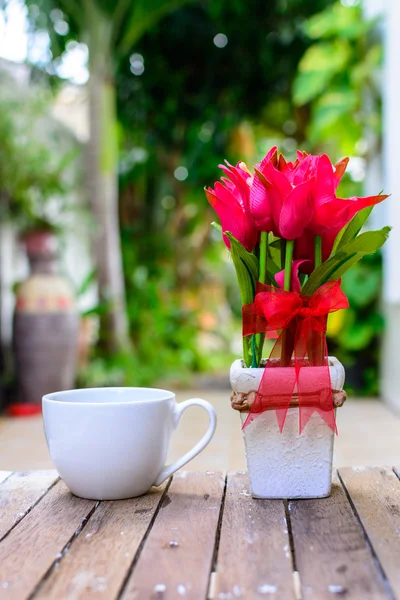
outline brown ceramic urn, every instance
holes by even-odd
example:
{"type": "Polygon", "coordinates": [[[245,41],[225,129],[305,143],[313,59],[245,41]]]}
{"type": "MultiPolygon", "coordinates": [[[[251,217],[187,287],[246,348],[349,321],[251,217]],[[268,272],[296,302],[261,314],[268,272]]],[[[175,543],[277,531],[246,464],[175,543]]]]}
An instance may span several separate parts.
{"type": "Polygon", "coordinates": [[[13,344],[18,391],[17,402],[11,406],[11,413],[15,415],[25,415],[40,412],[42,396],[46,393],[73,388],[75,383],[78,341],[79,317],[73,293],[68,281],[57,273],[57,240],[50,231],[34,231],[23,238],[30,265],[30,277],[18,286],[14,317],[13,344]]]}

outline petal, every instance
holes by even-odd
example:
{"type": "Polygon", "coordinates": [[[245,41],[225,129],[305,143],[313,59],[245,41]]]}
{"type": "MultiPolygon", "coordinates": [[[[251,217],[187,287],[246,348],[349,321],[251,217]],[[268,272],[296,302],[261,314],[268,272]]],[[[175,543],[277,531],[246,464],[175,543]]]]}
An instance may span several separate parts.
{"type": "Polygon", "coordinates": [[[338,226],[337,228],[332,228],[322,235],[322,262],[326,261],[329,257],[332,251],[335,240],[339,232],[342,228],[342,226],[338,226]]]}
{"type": "Polygon", "coordinates": [[[315,235],[307,229],[305,229],[303,234],[297,239],[294,245],[294,255],[295,259],[303,259],[300,270],[305,273],[310,274],[313,268],[314,264],[314,245],[315,235]]]}
{"type": "Polygon", "coordinates": [[[283,199],[289,194],[292,189],[292,187],[287,177],[277,169],[274,166],[270,161],[264,167],[259,169],[271,185],[275,187],[278,191],[280,195],[283,199]]]}
{"type": "Polygon", "coordinates": [[[292,191],[292,186],[287,177],[276,169],[270,162],[264,168],[263,174],[267,184],[270,193],[271,205],[270,210],[274,225],[274,232],[278,237],[282,237],[279,227],[281,211],[285,200],[292,191]]]}
{"type": "Polygon", "coordinates": [[[362,198],[354,197],[348,199],[334,198],[317,208],[311,226],[314,230],[316,234],[321,234],[333,228],[339,230],[355,216],[355,214],[364,208],[377,204],[381,202],[389,196],[386,195],[379,195],[362,198]]]}
{"type": "Polygon", "coordinates": [[[280,200],[274,197],[275,191],[265,179],[261,173],[259,177],[257,170],[256,170],[250,194],[250,199],[249,203],[250,207],[250,211],[257,227],[262,231],[271,231],[273,227],[272,216],[272,204],[280,200]]]}
{"type": "MultiPolygon", "coordinates": [[[[300,265],[307,266],[303,264],[311,262],[305,259],[299,259],[292,262],[290,291],[298,293],[302,292],[301,291],[301,286],[299,278],[300,265]]],[[[284,275],[286,271],[282,270],[275,275],[275,279],[279,286],[283,289],[284,287],[284,275]]]]}
{"type": "Polygon", "coordinates": [[[315,180],[312,178],[297,186],[289,193],[283,205],[280,216],[279,227],[282,237],[289,240],[295,239],[301,236],[305,228],[310,222],[312,218],[314,210],[313,198],[311,193],[315,180]]]}
{"type": "Polygon", "coordinates": [[[287,168],[287,163],[282,153],[279,153],[278,160],[278,168],[280,171],[285,170],[286,166],[287,168]]]}
{"type": "Polygon", "coordinates": [[[389,197],[389,195],[379,194],[380,195],[365,197],[353,197],[349,199],[341,200],[345,202],[348,201],[349,203],[349,211],[352,219],[356,213],[364,208],[378,204],[384,200],[389,197]]]}
{"type": "Polygon", "coordinates": [[[298,185],[303,182],[307,179],[314,175],[313,171],[315,171],[314,162],[315,164],[315,156],[309,155],[304,158],[305,159],[300,161],[296,167],[293,172],[291,181],[294,185],[298,185]]]}
{"type": "Polygon", "coordinates": [[[240,196],[237,197],[239,198],[244,207],[248,208],[248,199],[250,191],[250,188],[247,182],[249,175],[246,176],[246,179],[243,177],[241,171],[236,167],[234,167],[228,163],[225,165],[219,165],[219,168],[221,168],[230,180],[230,184],[229,186],[232,190],[232,186],[236,187],[239,192],[240,196]]]}
{"type": "MultiPolygon", "coordinates": [[[[219,217],[223,232],[228,231],[250,252],[253,250],[258,238],[258,233],[250,215],[246,213],[234,195],[221,183],[216,182],[214,191],[210,189],[205,190],[207,198],[219,217]]],[[[223,236],[226,245],[230,250],[230,243],[227,237],[223,236]]]]}
{"type": "Polygon", "coordinates": [[[336,187],[338,186],[346,170],[349,160],[348,156],[344,158],[335,165],[335,170],[334,175],[336,182],[336,187]]]}
{"type": "MultiPolygon", "coordinates": [[[[296,239],[294,247],[294,255],[295,259],[300,259],[300,271],[305,273],[310,274],[314,268],[315,239],[315,235],[313,231],[309,229],[305,229],[303,235],[296,239]]],[[[322,260],[326,261],[329,257],[331,253],[335,239],[341,228],[340,226],[336,229],[331,229],[325,233],[322,234],[322,260]]]]}
{"type": "Polygon", "coordinates": [[[335,178],[332,164],[328,156],[324,154],[319,157],[316,173],[316,181],[314,190],[315,202],[316,207],[320,206],[335,197],[335,191],[337,186],[335,178]]]}
{"type": "Polygon", "coordinates": [[[307,152],[299,150],[296,151],[298,159],[301,161],[307,157],[308,156],[307,152]]]}
{"type": "Polygon", "coordinates": [[[277,146],[273,146],[262,160],[258,167],[261,172],[267,163],[272,162],[275,166],[277,163],[277,146]]]}

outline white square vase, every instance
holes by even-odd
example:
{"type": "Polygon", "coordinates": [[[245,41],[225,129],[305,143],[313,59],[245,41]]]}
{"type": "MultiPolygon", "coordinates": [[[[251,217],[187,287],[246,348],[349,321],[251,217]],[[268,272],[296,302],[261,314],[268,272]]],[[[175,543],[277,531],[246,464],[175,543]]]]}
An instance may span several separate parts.
{"type": "MultiPolygon", "coordinates": [[[[299,408],[289,408],[282,434],[280,433],[275,411],[270,410],[261,414],[243,430],[243,435],[252,496],[256,498],[288,498],[292,499],[321,498],[329,496],[331,488],[331,481],[334,433],[318,413],[314,412],[301,434],[299,432],[299,408]]],[[[253,390],[257,390],[264,370],[263,368],[243,368],[242,360],[237,360],[231,365],[230,378],[232,390],[239,393],[248,393],[253,390]]],[[[332,389],[342,390],[345,378],[344,366],[334,357],[329,357],[329,366],[332,389]]],[[[249,413],[241,413],[240,417],[243,425],[249,413]]]]}

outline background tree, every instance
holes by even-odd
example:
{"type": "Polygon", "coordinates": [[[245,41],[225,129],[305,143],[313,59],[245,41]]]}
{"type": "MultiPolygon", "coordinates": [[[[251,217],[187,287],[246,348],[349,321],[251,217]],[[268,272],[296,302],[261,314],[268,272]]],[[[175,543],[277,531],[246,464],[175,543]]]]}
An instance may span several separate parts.
{"type": "Polygon", "coordinates": [[[30,22],[34,30],[48,30],[51,41],[51,50],[54,58],[63,53],[69,40],[75,39],[87,44],[89,52],[89,101],[90,139],[88,146],[87,178],[91,207],[95,220],[96,227],[94,244],[100,300],[104,308],[101,314],[101,341],[109,353],[130,347],[121,254],[118,213],[118,160],[119,152],[115,84],[115,72],[120,60],[128,55],[133,44],[167,12],[182,4],[182,0],[136,0],[132,3],[128,0],[41,0],[28,0],[30,22]]]}
{"type": "MultiPolygon", "coordinates": [[[[228,262],[221,281],[220,260],[213,262],[222,249],[220,244],[210,244],[213,235],[210,223],[214,217],[204,196],[203,187],[214,182],[219,175],[217,166],[223,159],[255,161],[275,142],[295,154],[297,131],[291,95],[291,85],[296,75],[298,61],[310,44],[303,27],[309,16],[331,4],[328,0],[319,0],[312,4],[306,0],[267,3],[218,0],[218,2],[190,4],[164,18],[131,48],[131,62],[121,61],[117,75],[118,113],[122,127],[121,196],[121,221],[129,316],[143,374],[143,365],[161,364],[164,372],[205,367],[204,353],[199,346],[197,331],[205,330],[219,340],[226,365],[229,361],[228,350],[233,337],[231,320],[223,330],[225,298],[222,294],[224,283],[228,286],[228,300],[234,310],[240,310],[236,292],[230,293],[230,266],[228,262]],[[216,279],[220,282],[222,292],[217,290],[216,279]]],[[[216,348],[207,354],[206,367],[218,368],[221,364],[216,348]]]]}

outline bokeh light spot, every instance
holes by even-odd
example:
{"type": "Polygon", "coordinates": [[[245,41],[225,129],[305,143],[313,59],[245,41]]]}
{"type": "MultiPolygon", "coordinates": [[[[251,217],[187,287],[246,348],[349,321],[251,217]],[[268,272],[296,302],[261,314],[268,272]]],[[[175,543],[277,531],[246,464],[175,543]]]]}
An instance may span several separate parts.
{"type": "Polygon", "coordinates": [[[56,33],[63,36],[68,34],[69,30],[69,28],[68,23],[64,20],[57,20],[54,25],[54,29],[56,33]]]}
{"type": "Polygon", "coordinates": [[[174,172],[174,177],[179,181],[184,181],[187,179],[188,175],[188,171],[185,166],[180,166],[176,168],[174,172]]]}
{"type": "Polygon", "coordinates": [[[130,69],[133,74],[137,76],[138,76],[142,75],[145,69],[144,64],[144,60],[142,55],[138,53],[135,53],[130,56],[130,69]]]}
{"type": "Polygon", "coordinates": [[[222,33],[218,33],[214,38],[213,41],[215,46],[219,48],[224,48],[228,43],[228,39],[226,35],[222,33]]]}
{"type": "Polygon", "coordinates": [[[169,210],[175,207],[176,202],[174,197],[170,195],[167,195],[162,198],[161,203],[162,207],[166,210],[169,210]]]}

